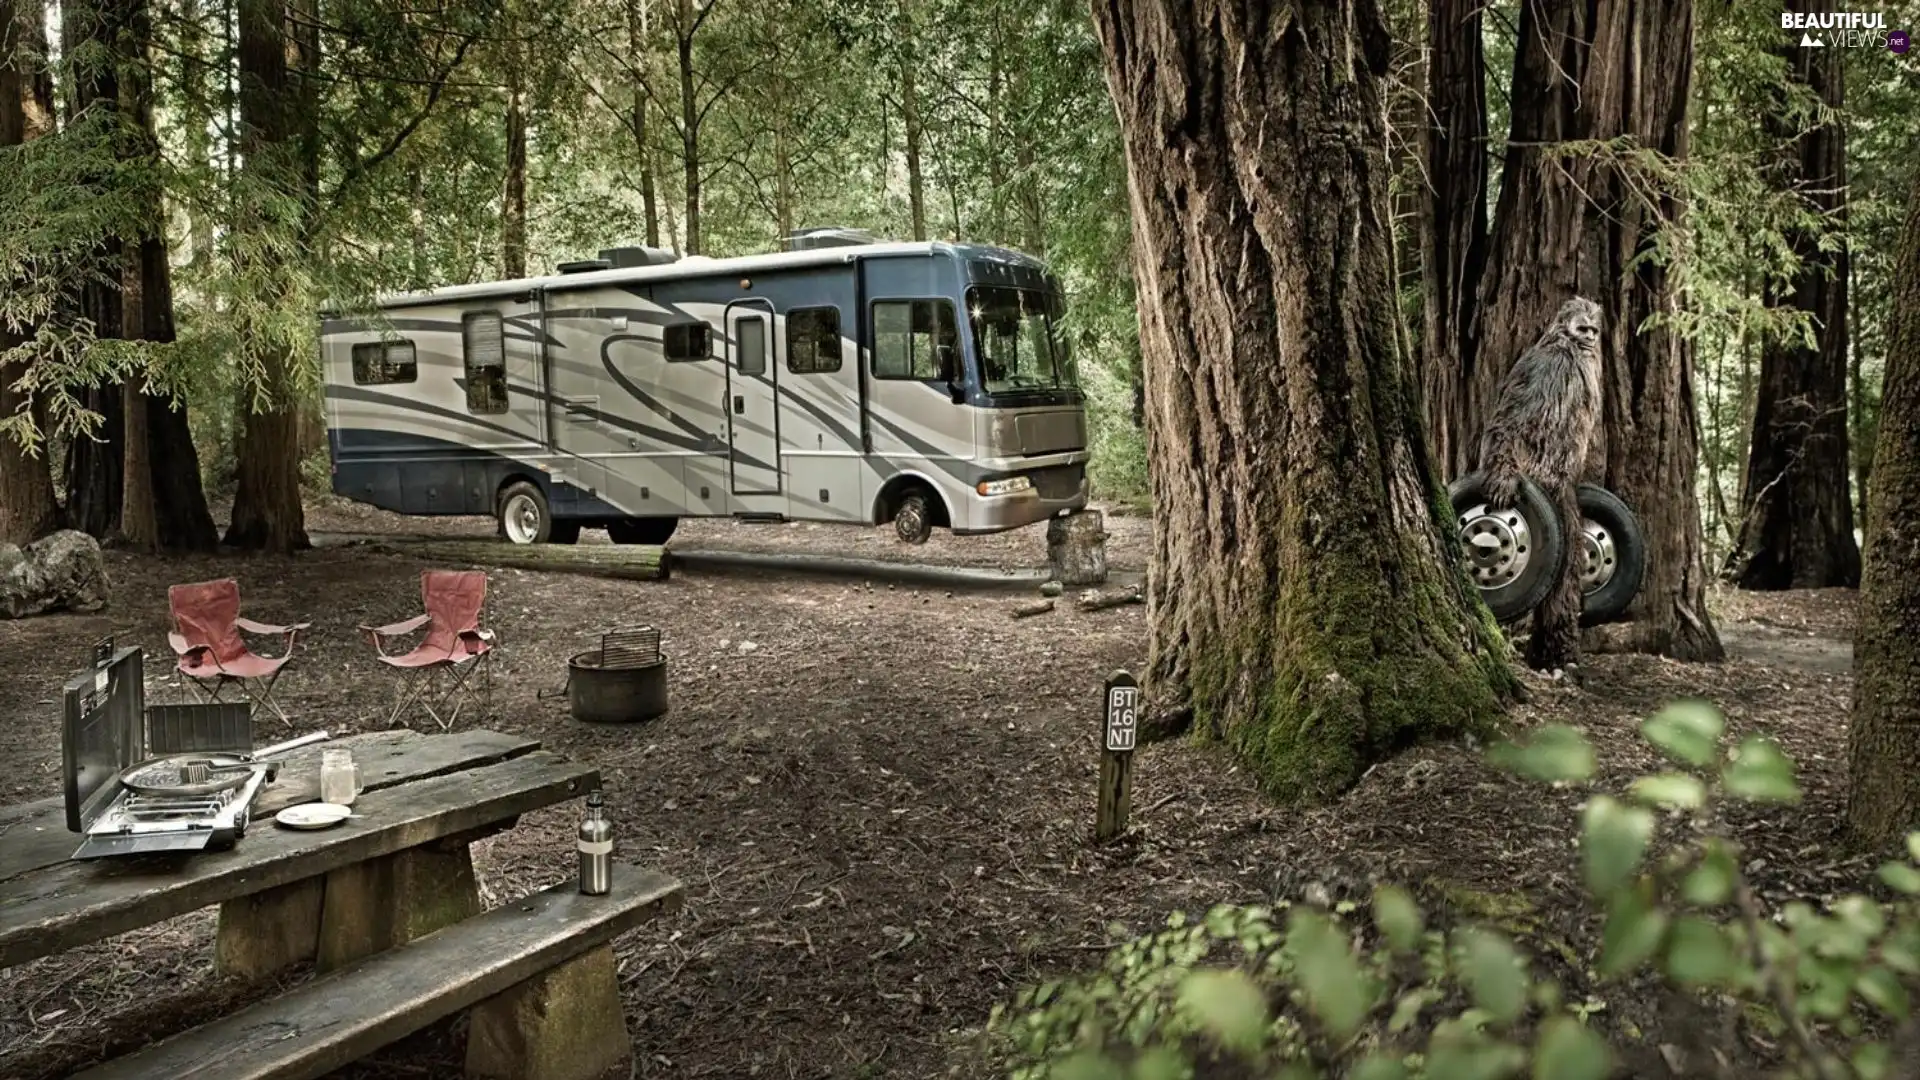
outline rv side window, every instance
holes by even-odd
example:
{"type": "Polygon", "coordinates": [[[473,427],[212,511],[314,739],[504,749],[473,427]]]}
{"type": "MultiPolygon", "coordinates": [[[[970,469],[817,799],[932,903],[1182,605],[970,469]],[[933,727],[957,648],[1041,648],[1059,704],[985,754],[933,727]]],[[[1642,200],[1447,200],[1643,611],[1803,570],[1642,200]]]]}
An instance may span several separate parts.
{"type": "Polygon", "coordinates": [[[795,309],[788,313],[786,322],[787,366],[790,372],[798,374],[822,374],[839,372],[842,365],[839,308],[832,306],[795,309]]]}
{"type": "Polygon", "coordinates": [[[672,324],[663,328],[663,346],[666,360],[676,362],[707,360],[711,355],[710,327],[705,323],[672,324]]]}
{"type": "Polygon", "coordinates": [[[958,337],[951,304],[944,300],[878,301],[872,307],[874,342],[872,366],[874,377],[884,379],[955,380],[960,377],[958,337]]]}
{"type": "Polygon", "coordinates": [[[417,377],[416,353],[413,341],[399,341],[359,343],[352,347],[352,371],[355,385],[372,385],[415,382],[417,377]]]}
{"type": "Polygon", "coordinates": [[[502,414],[509,411],[505,367],[503,322],[499,312],[478,312],[465,315],[462,321],[464,362],[467,380],[467,404],[470,412],[476,414],[502,414]]]}

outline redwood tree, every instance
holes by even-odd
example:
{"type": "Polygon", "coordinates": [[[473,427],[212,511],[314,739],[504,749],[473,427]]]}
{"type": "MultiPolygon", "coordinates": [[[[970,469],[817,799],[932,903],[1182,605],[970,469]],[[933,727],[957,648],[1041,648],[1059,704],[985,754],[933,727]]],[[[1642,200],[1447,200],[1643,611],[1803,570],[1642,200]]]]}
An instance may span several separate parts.
{"type": "Polygon", "coordinates": [[[1695,482],[1698,447],[1691,346],[1654,317],[1672,314],[1678,295],[1663,262],[1647,257],[1662,230],[1682,220],[1685,203],[1678,192],[1639,172],[1638,149],[1683,161],[1688,149],[1687,109],[1692,70],[1693,4],[1688,0],[1541,0],[1521,5],[1512,92],[1511,130],[1474,336],[1478,352],[1465,393],[1478,404],[1468,417],[1467,441],[1476,446],[1499,381],[1566,297],[1586,295],[1603,306],[1603,412],[1589,459],[1588,475],[1628,502],[1648,534],[1649,556],[1645,580],[1614,642],[1621,647],[1691,660],[1718,660],[1724,653],[1705,606],[1704,542],[1695,482]]]}
{"type": "Polygon", "coordinates": [[[1429,42],[1423,149],[1425,189],[1421,235],[1421,261],[1423,290],[1422,389],[1430,436],[1438,462],[1449,479],[1466,473],[1476,449],[1463,438],[1480,406],[1470,392],[1479,385],[1473,374],[1477,358],[1473,314],[1487,259],[1488,130],[1481,0],[1432,0],[1428,15],[1429,42]]]}
{"type": "MultiPolygon", "coordinates": [[[[292,273],[284,249],[261,239],[275,233],[306,239],[318,170],[316,75],[318,63],[317,22],[305,0],[239,0],[240,150],[245,169],[233,243],[243,245],[235,259],[238,269],[253,278],[259,297],[285,300],[292,273]]],[[[237,450],[238,480],[232,517],[225,539],[230,545],[284,553],[309,547],[299,484],[300,428],[298,346],[284,335],[258,327],[243,335],[244,347],[253,352],[255,384],[241,394],[242,430],[237,450]]]]}
{"type": "MultiPolygon", "coordinates": [[[[44,10],[39,3],[0,0],[0,167],[4,167],[10,149],[50,133],[53,125],[51,80],[45,66],[44,10]]],[[[59,508],[55,500],[47,447],[43,442],[32,453],[12,434],[0,432],[0,543],[25,543],[53,529],[60,523],[59,508]]],[[[11,417],[23,410],[34,411],[31,401],[13,385],[27,373],[25,363],[7,363],[4,355],[26,342],[29,326],[14,326],[0,316],[0,418],[11,417]]],[[[37,428],[44,428],[43,417],[31,416],[37,428]]]]}
{"type": "MultiPolygon", "coordinates": [[[[1813,230],[1799,229],[1788,238],[1799,261],[1799,271],[1784,286],[1768,283],[1768,303],[1805,312],[1813,322],[1814,341],[1769,341],[1763,351],[1737,545],[1728,565],[1729,577],[1742,588],[1763,590],[1858,586],[1861,568],[1850,495],[1850,446],[1848,426],[1848,254],[1845,247],[1823,251],[1813,230]]],[[[1770,117],[1770,130],[1791,146],[1791,158],[1780,179],[1835,224],[1844,224],[1846,209],[1846,142],[1844,121],[1833,120],[1796,134],[1786,115],[1770,117]]],[[[1804,85],[1826,105],[1838,110],[1844,104],[1842,53],[1839,49],[1792,47],[1785,50],[1791,79],[1804,85]]],[[[1806,2],[1788,3],[1788,9],[1808,10],[1806,2]]]]}
{"type": "Polygon", "coordinates": [[[1252,0],[1097,0],[1095,14],[1130,171],[1155,537],[1149,584],[1150,672],[1158,702],[1219,734],[1249,761],[1268,790],[1285,797],[1327,797],[1350,785],[1370,763],[1411,740],[1483,726],[1512,687],[1506,647],[1465,576],[1425,437],[1414,376],[1400,344],[1391,267],[1383,98],[1391,44],[1376,0],[1344,0],[1280,10],[1252,0]]]}
{"type": "Polygon", "coordinates": [[[1920,174],[1915,175],[1889,310],[1887,356],[1868,504],[1874,508],[1867,527],[1854,652],[1855,682],[1849,749],[1848,825],[1857,840],[1868,846],[1886,845],[1920,824],[1920,681],[1920,527],[1920,174]]]}

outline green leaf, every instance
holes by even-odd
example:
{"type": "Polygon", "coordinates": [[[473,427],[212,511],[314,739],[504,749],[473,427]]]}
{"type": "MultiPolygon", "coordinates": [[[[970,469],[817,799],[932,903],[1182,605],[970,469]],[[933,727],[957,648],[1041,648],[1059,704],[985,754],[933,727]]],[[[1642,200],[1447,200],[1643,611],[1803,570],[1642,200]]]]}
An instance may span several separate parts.
{"type": "Polygon", "coordinates": [[[1707,907],[1723,904],[1731,897],[1737,872],[1737,866],[1731,850],[1720,840],[1711,840],[1702,858],[1682,881],[1682,896],[1690,904],[1707,907]]]}
{"type": "Polygon", "coordinates": [[[1920,870],[1907,863],[1889,862],[1879,868],[1877,875],[1882,882],[1894,890],[1910,895],[1920,894],[1920,870]]]}
{"type": "Polygon", "coordinates": [[[1244,971],[1229,969],[1202,969],[1190,973],[1182,982],[1177,995],[1179,1006],[1216,1037],[1225,1047],[1251,1051],[1261,1045],[1271,1017],[1264,993],[1244,971]]]}
{"type": "Polygon", "coordinates": [[[1466,930],[1455,936],[1459,946],[1459,975],[1470,991],[1476,1004],[1500,1022],[1510,1024],[1519,1018],[1526,1006],[1528,980],[1522,959],[1511,943],[1498,934],[1479,930],[1466,930]]]}
{"type": "Polygon", "coordinates": [[[1630,806],[1601,794],[1589,801],[1583,815],[1584,832],[1582,842],[1587,884],[1594,893],[1603,896],[1624,883],[1633,875],[1642,861],[1654,828],[1653,814],[1645,808],[1630,806]]]}
{"type": "Polygon", "coordinates": [[[1610,900],[1598,970],[1604,977],[1629,973],[1639,968],[1657,951],[1665,935],[1669,921],[1667,914],[1653,906],[1641,890],[1621,890],[1610,900]]]}
{"type": "Polygon", "coordinates": [[[1671,704],[1643,723],[1641,730],[1644,737],[1667,756],[1678,763],[1701,767],[1709,765],[1715,757],[1717,744],[1724,729],[1724,721],[1718,710],[1706,702],[1684,701],[1671,704]]]}
{"type": "Polygon", "coordinates": [[[1120,1065],[1103,1054],[1093,1051],[1081,1051],[1053,1065],[1049,1073],[1051,1080],[1113,1080],[1126,1074],[1120,1065]]]}
{"type": "Polygon", "coordinates": [[[1546,1021],[1541,1027],[1534,1052],[1533,1073],[1535,1080],[1606,1080],[1613,1068],[1612,1054],[1605,1041],[1576,1019],[1568,1016],[1557,1016],[1546,1021]]]}
{"type": "Polygon", "coordinates": [[[1442,999],[1445,995],[1435,988],[1427,987],[1410,990],[1397,1001],[1388,1024],[1389,1033],[1397,1034],[1405,1030],[1417,1021],[1421,1012],[1428,1006],[1442,999]]]}
{"type": "Polygon", "coordinates": [[[1675,920],[1667,949],[1667,971],[1676,981],[1694,986],[1721,983],[1728,979],[1735,971],[1735,956],[1724,932],[1714,923],[1696,916],[1682,916],[1675,920]]]}
{"type": "Polygon", "coordinates": [[[1861,998],[1895,1020],[1904,1020],[1909,1016],[1911,1002],[1907,991],[1896,975],[1886,967],[1874,966],[1861,971],[1856,980],[1854,988],[1861,998]]]}
{"type": "Polygon", "coordinates": [[[1328,917],[1309,909],[1296,909],[1290,922],[1287,945],[1294,958],[1297,979],[1312,1012],[1336,1040],[1344,1040],[1356,1030],[1372,1006],[1377,992],[1371,980],[1365,977],[1353,953],[1351,940],[1328,917]]]}
{"type": "Polygon", "coordinates": [[[1729,794],[1746,801],[1794,804],[1800,800],[1801,792],[1794,777],[1792,763],[1774,742],[1751,735],[1739,745],[1733,761],[1722,770],[1722,784],[1729,794]]]}
{"type": "Polygon", "coordinates": [[[1920,830],[1908,834],[1906,840],[1907,848],[1911,862],[1920,863],[1920,830]]]}
{"type": "Polygon", "coordinates": [[[1585,737],[1572,727],[1561,725],[1547,725],[1535,730],[1525,744],[1499,743],[1488,754],[1494,765],[1533,779],[1548,782],[1588,779],[1593,773],[1595,766],[1594,752],[1585,737]]]}
{"type": "Polygon", "coordinates": [[[1405,1067],[1398,1058],[1376,1053],[1365,1058],[1355,1065],[1346,1075],[1347,1080],[1405,1080],[1407,1073],[1405,1067]]]}
{"type": "Polygon", "coordinates": [[[1649,804],[1695,810],[1705,804],[1706,789],[1703,782],[1691,775],[1674,771],[1638,778],[1632,785],[1631,792],[1636,799],[1649,804]]]}
{"type": "Polygon", "coordinates": [[[1424,917],[1407,890],[1389,885],[1376,889],[1374,897],[1374,918],[1376,924],[1394,951],[1405,954],[1414,951],[1419,947],[1424,928],[1424,917]]]}
{"type": "Polygon", "coordinates": [[[1854,1073],[1862,1080],[1886,1080],[1892,1073],[1892,1050],[1886,1043],[1868,1042],[1856,1049],[1851,1058],[1851,1063],[1854,1073]]]}
{"type": "Polygon", "coordinates": [[[1517,1074],[1525,1066],[1526,1054],[1521,1048],[1502,1042],[1480,1038],[1436,1039],[1430,1049],[1424,1073],[1425,1080],[1497,1080],[1517,1074]]]}
{"type": "Polygon", "coordinates": [[[1190,1080],[1193,1071],[1191,1065],[1181,1053],[1169,1047],[1149,1047],[1135,1059],[1128,1075],[1130,1080],[1190,1080]]]}

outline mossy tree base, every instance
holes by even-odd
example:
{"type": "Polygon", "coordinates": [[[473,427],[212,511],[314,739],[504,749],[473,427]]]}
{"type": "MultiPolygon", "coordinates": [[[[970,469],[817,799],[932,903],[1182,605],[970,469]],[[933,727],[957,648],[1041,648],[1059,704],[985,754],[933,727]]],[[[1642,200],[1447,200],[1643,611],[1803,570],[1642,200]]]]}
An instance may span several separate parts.
{"type": "Polygon", "coordinates": [[[1372,762],[1415,740],[1485,728],[1515,686],[1506,643],[1463,574],[1444,489],[1435,476],[1395,302],[1383,93],[1392,50],[1380,9],[1348,0],[1290,9],[1283,19],[1246,0],[1223,0],[1205,20],[1167,5],[1100,0],[1094,11],[1123,132],[1131,184],[1156,538],[1149,588],[1150,682],[1160,708],[1187,712],[1236,749],[1275,796],[1322,799],[1348,788],[1372,762]]]}

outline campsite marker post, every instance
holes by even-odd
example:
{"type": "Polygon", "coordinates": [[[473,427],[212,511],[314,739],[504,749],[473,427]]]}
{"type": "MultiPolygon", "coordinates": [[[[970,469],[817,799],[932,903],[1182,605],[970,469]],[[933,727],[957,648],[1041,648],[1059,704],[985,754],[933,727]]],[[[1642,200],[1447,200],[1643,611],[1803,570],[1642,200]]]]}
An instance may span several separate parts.
{"type": "Polygon", "coordinates": [[[1105,843],[1125,833],[1130,808],[1131,762],[1136,740],[1140,693],[1138,681],[1123,669],[1114,672],[1105,682],[1103,700],[1102,751],[1099,775],[1096,842],[1105,843]]]}

